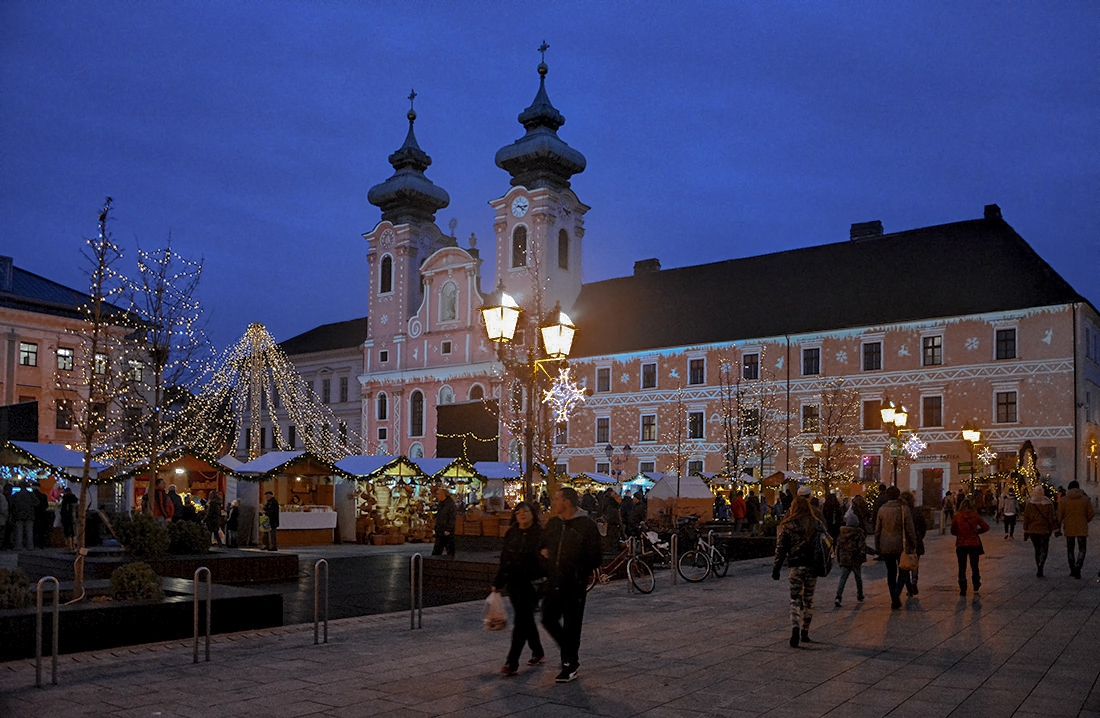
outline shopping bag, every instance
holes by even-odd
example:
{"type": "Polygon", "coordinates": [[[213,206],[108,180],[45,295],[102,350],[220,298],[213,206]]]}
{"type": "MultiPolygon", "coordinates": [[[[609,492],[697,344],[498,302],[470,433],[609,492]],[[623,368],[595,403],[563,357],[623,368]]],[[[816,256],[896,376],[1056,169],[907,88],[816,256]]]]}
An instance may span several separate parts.
{"type": "Polygon", "coordinates": [[[898,566],[901,571],[913,571],[918,569],[919,561],[919,555],[914,551],[908,551],[901,554],[899,558],[899,562],[898,566]]]}
{"type": "Polygon", "coordinates": [[[496,591],[492,591],[486,600],[486,608],[484,620],[484,627],[488,630],[494,631],[499,630],[504,630],[507,626],[507,615],[501,594],[496,591]]]}

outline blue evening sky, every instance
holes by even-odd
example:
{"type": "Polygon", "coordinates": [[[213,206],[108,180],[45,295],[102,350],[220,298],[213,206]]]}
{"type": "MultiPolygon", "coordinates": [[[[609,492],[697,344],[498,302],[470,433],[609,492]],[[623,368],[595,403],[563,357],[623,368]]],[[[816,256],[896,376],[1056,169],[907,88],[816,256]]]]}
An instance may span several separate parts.
{"type": "Polygon", "coordinates": [[[81,237],[94,235],[97,210],[107,194],[115,199],[114,233],[133,259],[135,241],[153,249],[171,232],[177,250],[206,262],[202,294],[217,347],[233,342],[253,320],[265,323],[279,341],[316,326],[367,313],[364,233],[380,219],[365,193],[392,173],[385,159],[405,138],[409,88],[417,89],[417,137],[434,162],[426,174],[452,197],[436,219],[444,232],[453,217],[462,243],[475,231],[484,257],[491,257],[492,211],[486,202],[506,192],[509,176],[493,164],[495,151],[523,134],[516,117],[536,95],[538,44],[548,41],[548,95],[568,120],[558,134],[587,157],[588,168],[572,185],[588,205],[583,265],[586,282],[630,273],[636,259],[656,257],[668,268],[846,240],[851,223],[879,219],[887,232],[980,217],[986,203],[999,203],[1005,218],[1078,291],[1100,306],[1100,7],[1099,3],[755,2],[80,2],[7,0],[0,5],[0,251],[28,270],[82,289],[81,237]]]}

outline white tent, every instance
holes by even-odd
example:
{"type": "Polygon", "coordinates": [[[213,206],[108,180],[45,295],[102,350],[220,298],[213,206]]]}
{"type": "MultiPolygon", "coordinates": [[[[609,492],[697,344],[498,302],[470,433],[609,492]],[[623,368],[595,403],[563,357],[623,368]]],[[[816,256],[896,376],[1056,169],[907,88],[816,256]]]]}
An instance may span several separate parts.
{"type": "Polygon", "coordinates": [[[651,519],[665,517],[695,515],[705,522],[713,519],[713,504],[715,497],[702,478],[696,475],[677,477],[665,474],[647,493],[648,514],[651,519]]]}
{"type": "MultiPolygon", "coordinates": [[[[713,501],[715,497],[703,480],[697,475],[679,477],[679,498],[699,499],[704,498],[713,501]]],[[[653,487],[648,490],[647,497],[651,499],[656,498],[666,499],[677,497],[677,480],[675,476],[667,475],[656,482],[653,487]]]]}

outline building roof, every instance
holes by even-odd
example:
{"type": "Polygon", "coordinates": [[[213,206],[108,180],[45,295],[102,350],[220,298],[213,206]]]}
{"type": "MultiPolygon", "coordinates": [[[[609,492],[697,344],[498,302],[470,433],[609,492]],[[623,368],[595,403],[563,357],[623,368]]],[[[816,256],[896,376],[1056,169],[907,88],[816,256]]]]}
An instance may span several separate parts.
{"type": "Polygon", "coordinates": [[[294,355],[359,347],[367,338],[367,316],[355,319],[323,325],[279,343],[280,348],[289,355],[294,355]]]}
{"type": "Polygon", "coordinates": [[[77,318],[82,316],[80,308],[89,300],[89,295],[14,266],[9,257],[1,257],[0,262],[0,306],[21,310],[77,318]]]}
{"type": "Polygon", "coordinates": [[[1087,301],[1063,279],[1002,219],[997,205],[989,205],[984,218],[882,235],[878,232],[858,233],[853,226],[853,240],[741,259],[649,272],[584,285],[570,315],[579,327],[571,356],[580,357],[807,333],[985,313],[1009,311],[1087,301]]]}

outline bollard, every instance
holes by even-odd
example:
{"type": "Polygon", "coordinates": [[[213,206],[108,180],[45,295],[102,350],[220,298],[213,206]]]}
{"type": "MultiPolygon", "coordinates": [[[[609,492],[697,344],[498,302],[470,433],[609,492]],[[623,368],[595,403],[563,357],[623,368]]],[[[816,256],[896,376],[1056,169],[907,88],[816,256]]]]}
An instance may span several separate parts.
{"type": "Polygon", "coordinates": [[[678,562],[678,536],[674,531],[670,538],[670,545],[671,563],[670,572],[672,585],[678,585],[677,576],[678,570],[677,566],[678,562]]]}
{"type": "Polygon", "coordinates": [[[324,643],[327,644],[328,634],[329,590],[329,565],[326,559],[320,559],[315,563],[314,572],[314,642],[316,646],[319,641],[319,584],[320,572],[323,566],[324,572],[325,580],[324,627],[324,643]]]}
{"type": "Polygon", "coordinates": [[[205,661],[210,662],[211,607],[212,609],[212,581],[210,569],[206,567],[200,567],[194,572],[193,593],[193,630],[194,638],[193,663],[198,663],[199,631],[199,585],[200,575],[205,571],[207,588],[206,595],[205,661]]]}
{"type": "Polygon", "coordinates": [[[37,583],[36,624],[36,678],[35,687],[42,687],[41,677],[42,659],[42,621],[43,599],[43,583],[52,581],[54,599],[52,613],[52,676],[51,683],[57,685],[58,638],[59,626],[59,608],[60,604],[59,583],[58,579],[52,576],[47,576],[40,579],[37,583]]]}
{"type": "Polygon", "coordinates": [[[417,552],[410,559],[410,630],[422,627],[423,593],[423,555],[417,552]]]}

